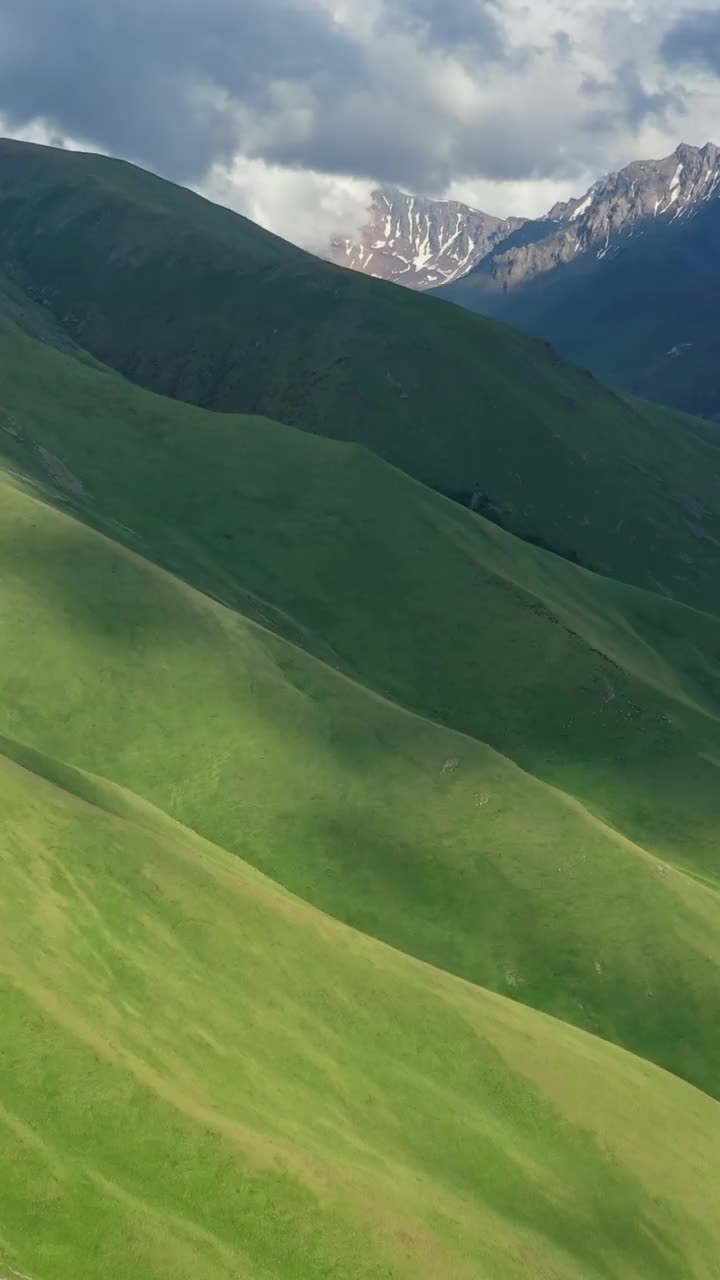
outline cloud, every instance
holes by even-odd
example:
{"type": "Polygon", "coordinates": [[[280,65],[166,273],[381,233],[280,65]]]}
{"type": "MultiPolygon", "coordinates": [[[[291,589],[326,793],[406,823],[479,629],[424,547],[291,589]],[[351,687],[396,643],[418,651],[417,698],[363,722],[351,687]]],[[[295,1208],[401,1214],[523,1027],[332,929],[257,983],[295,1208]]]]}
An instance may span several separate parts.
{"type": "Polygon", "coordinates": [[[693,75],[684,75],[682,89],[672,79],[673,50],[699,20],[682,0],[440,0],[202,0],[2,0],[0,7],[0,114],[11,132],[34,130],[120,155],[204,190],[300,242],[313,243],[335,217],[359,218],[371,186],[385,181],[424,194],[476,189],[501,214],[527,193],[527,213],[541,213],[546,192],[569,195],[605,171],[639,157],[669,153],[681,138],[705,141],[709,118],[720,118],[720,88],[714,100],[700,95],[693,75]],[[674,25],[659,52],[668,21],[674,25]]]}
{"type": "Polygon", "coordinates": [[[552,32],[552,37],[558,54],[563,58],[567,58],[571,56],[573,49],[573,43],[567,31],[558,29],[552,32]]]}
{"type": "Polygon", "coordinates": [[[112,151],[137,158],[183,181],[199,177],[216,159],[233,156],[242,135],[242,107],[258,114],[276,110],[282,87],[295,84],[318,98],[330,98],[340,84],[359,75],[356,46],[327,13],[312,5],[283,0],[177,0],[100,0],[4,0],[0,22],[0,109],[10,123],[22,128],[40,118],[71,134],[94,141],[112,151]]]}
{"type": "Polygon", "coordinates": [[[334,236],[353,232],[365,223],[372,198],[372,183],[352,178],[341,179],[309,170],[289,169],[267,164],[263,161],[239,157],[230,164],[217,163],[202,184],[203,193],[217,202],[232,208],[287,239],[318,253],[323,253],[334,236]]]}
{"type": "Polygon", "coordinates": [[[431,47],[472,53],[475,57],[492,58],[502,56],[507,49],[496,5],[489,0],[395,0],[388,10],[391,20],[402,29],[411,31],[431,47]]]}
{"type": "Polygon", "coordinates": [[[581,91],[587,98],[596,100],[598,104],[586,117],[587,125],[594,130],[610,130],[615,123],[636,129],[652,117],[665,122],[671,112],[680,117],[684,110],[684,97],[681,89],[676,87],[654,92],[649,91],[644,84],[633,62],[625,60],[615,70],[610,79],[600,80],[593,76],[586,77],[581,86],[581,91]]]}
{"type": "Polygon", "coordinates": [[[708,69],[720,76],[720,10],[716,9],[694,9],[682,15],[664,36],[661,47],[661,53],[668,65],[676,67],[689,64],[695,64],[708,69]]]}
{"type": "Polygon", "coordinates": [[[473,78],[447,50],[483,58],[502,57],[503,45],[496,17],[482,0],[397,0],[379,10],[376,25],[363,35],[351,6],[343,22],[318,0],[158,0],[64,0],[4,0],[0,29],[0,109],[14,130],[36,121],[148,165],[180,181],[195,181],[217,163],[230,162],[238,154],[280,165],[428,186],[442,186],[452,177],[453,159],[471,125],[463,118],[462,99],[472,95],[473,78]]]}

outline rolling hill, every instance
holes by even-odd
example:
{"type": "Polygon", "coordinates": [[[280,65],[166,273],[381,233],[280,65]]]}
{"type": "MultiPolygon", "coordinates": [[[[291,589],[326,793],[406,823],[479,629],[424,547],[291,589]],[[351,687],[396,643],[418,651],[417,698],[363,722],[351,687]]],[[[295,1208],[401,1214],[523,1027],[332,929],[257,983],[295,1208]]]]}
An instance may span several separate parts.
{"type": "MultiPolygon", "coordinates": [[[[719,1243],[713,1209],[719,1177],[720,1106],[713,1100],[634,1056],[400,954],[323,915],[132,793],[5,736],[0,749],[2,911],[3,1149],[0,1248],[5,1268],[70,1280],[103,1276],[286,1277],[526,1277],[528,1269],[564,1280],[608,1276],[711,1280],[719,1243]]],[[[133,775],[158,794],[179,779],[173,807],[196,803],[212,771],[235,812],[236,840],[249,859],[300,881],[341,911],[346,889],[363,924],[394,881],[396,921],[423,908],[407,892],[433,849],[448,859],[426,905],[431,922],[467,894],[471,865],[453,875],[450,826],[467,824],[481,784],[500,811],[480,846],[506,877],[512,866],[505,823],[521,841],[505,901],[512,912],[498,960],[519,944],[517,982],[541,965],[550,989],[563,986],[583,947],[594,947],[593,976],[619,1015],[636,989],[635,1026],[651,1023],[656,999],[666,1040],[693,1040],[698,1063],[712,1062],[717,961],[716,893],[602,834],[551,796],[536,798],[532,781],[482,749],[394,708],[87,528],[11,479],[3,485],[3,613],[22,620],[24,692],[4,653],[4,722],[33,694],[37,715],[23,729],[94,761],[120,776],[133,775]],[[563,874],[571,900],[590,861],[595,884],[572,940],[560,899],[548,882],[563,837],[563,874]],[[386,829],[372,864],[370,837],[350,843],[348,826],[369,810],[386,829]],[[681,973],[696,1016],[674,1023],[665,982],[681,973]],[[332,800],[342,817],[317,860],[318,836],[332,800]],[[632,910],[637,972],[623,941],[623,902],[632,910]],[[542,961],[543,903],[554,942],[542,961]],[[43,638],[46,672],[35,662],[32,634],[43,638]],[[532,827],[524,842],[516,823],[521,806],[532,827]],[[705,1027],[700,1025],[703,964],[707,971],[705,1027]],[[403,818],[413,866],[397,838],[403,818]],[[55,715],[43,715],[41,699],[52,691],[55,715]],[[50,575],[32,541],[53,555],[50,575]],[[637,929],[636,902],[644,902],[645,928],[637,929]]],[[[485,887],[500,912],[504,896],[496,876],[485,887]]]]}
{"type": "Polygon", "coordinates": [[[0,147],[0,247],[12,297],[5,308],[30,331],[67,348],[70,341],[150,389],[216,409],[257,413],[323,434],[362,443],[433,488],[459,496],[480,490],[487,510],[514,532],[536,538],[605,573],[671,594],[704,608],[715,601],[715,569],[702,581],[718,531],[718,499],[709,447],[681,437],[667,415],[617,397],[580,370],[563,364],[548,346],[458,308],[322,263],[200,197],[118,161],[4,141],[0,147]]]}
{"type": "Polygon", "coordinates": [[[5,743],[0,754],[0,796],[3,814],[0,956],[3,1013],[0,1256],[3,1273],[71,1280],[130,1278],[323,1280],[330,1275],[356,1280],[461,1278],[519,1280],[531,1273],[566,1280],[635,1276],[644,1280],[712,1280],[720,1241],[714,1209],[720,1177],[719,1105],[654,1067],[568,1027],[419,964],[331,920],[117,789],[5,743]]]}
{"type": "Polygon", "coordinates": [[[194,196],[117,162],[3,143],[0,157],[0,717],[0,1128],[0,1276],[45,1280],[231,1280],[706,1280],[715,1280],[720,1237],[715,1208],[720,1182],[720,875],[717,862],[720,678],[718,447],[709,424],[617,398],[538,344],[451,306],[323,265],[194,196]],[[433,423],[420,406],[428,372],[418,353],[424,339],[443,367],[438,397],[456,380],[454,404],[433,423]],[[383,345],[419,380],[403,399],[374,368],[383,345]],[[290,410],[302,384],[302,430],[263,414],[290,410]],[[484,412],[468,415],[478,385],[484,412]]]}
{"type": "Polygon", "coordinates": [[[66,510],[62,515],[13,487],[4,489],[2,555],[5,613],[18,621],[0,637],[5,689],[0,731],[49,755],[119,783],[332,914],[415,955],[615,1039],[714,1092],[720,1043],[714,1021],[717,793],[720,681],[708,658],[720,651],[720,620],[642,591],[615,584],[514,538],[359,450],[265,421],[222,416],[162,399],[41,346],[6,325],[4,449],[8,462],[66,510]],[[186,594],[143,569],[146,560],[186,579],[186,594]],[[637,936],[636,901],[648,903],[649,927],[637,936]],[[77,517],[99,530],[91,540],[77,517]]]}

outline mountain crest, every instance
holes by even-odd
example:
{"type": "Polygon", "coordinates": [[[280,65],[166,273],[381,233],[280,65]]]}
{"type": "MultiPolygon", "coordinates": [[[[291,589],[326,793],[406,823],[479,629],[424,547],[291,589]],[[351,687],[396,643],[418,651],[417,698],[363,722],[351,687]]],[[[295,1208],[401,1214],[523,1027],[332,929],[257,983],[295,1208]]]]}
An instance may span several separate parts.
{"type": "Polygon", "coordinates": [[[521,233],[496,246],[471,272],[442,293],[451,300],[526,329],[554,343],[562,354],[583,364],[611,384],[706,417],[720,419],[720,387],[718,383],[717,264],[720,259],[720,149],[711,142],[699,147],[682,144],[666,158],[633,163],[596,181],[582,197],[554,206],[545,222],[528,223],[521,233]]]}
{"type": "Polygon", "coordinates": [[[609,251],[616,237],[634,233],[637,224],[646,219],[669,217],[675,219],[690,215],[703,203],[720,194],[720,150],[711,142],[700,148],[681,143],[673,154],[659,161],[634,162],[619,171],[599,180],[580,198],[553,207],[548,216],[566,229],[558,237],[556,260],[564,260],[601,242],[596,254],[601,257],[609,251]]]}
{"type": "Polygon", "coordinates": [[[337,264],[418,289],[425,289],[452,282],[468,272],[499,243],[523,224],[524,220],[515,218],[503,220],[456,201],[439,201],[407,194],[394,187],[387,186],[374,191],[367,222],[357,238],[337,238],[332,241],[329,258],[337,264]]]}
{"type": "Polygon", "coordinates": [[[635,162],[595,182],[583,196],[553,206],[545,220],[527,224],[528,232],[520,245],[511,240],[497,246],[476,266],[494,287],[504,292],[585,255],[598,259],[617,253],[627,239],[645,234],[649,226],[690,217],[720,195],[720,149],[711,142],[700,149],[683,143],[669,156],[661,160],[635,162]]]}
{"type": "Polygon", "coordinates": [[[582,196],[555,204],[544,219],[498,218],[459,202],[413,196],[389,185],[374,191],[366,224],[355,237],[336,237],[331,243],[329,259],[342,266],[421,290],[449,285],[479,268],[508,277],[508,285],[540,273],[589,251],[600,259],[616,249],[621,236],[638,234],[645,220],[686,218],[720,193],[720,149],[710,141],[700,148],[682,143],[665,159],[634,162],[597,180],[582,196]],[[513,234],[523,228],[520,238],[513,234]]]}

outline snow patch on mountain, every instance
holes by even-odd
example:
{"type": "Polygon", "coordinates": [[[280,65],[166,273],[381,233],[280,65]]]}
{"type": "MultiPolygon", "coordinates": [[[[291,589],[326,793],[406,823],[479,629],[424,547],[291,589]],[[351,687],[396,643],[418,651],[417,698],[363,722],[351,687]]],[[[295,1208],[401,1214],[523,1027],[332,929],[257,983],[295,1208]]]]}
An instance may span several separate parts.
{"type": "Polygon", "coordinates": [[[425,289],[449,283],[467,272],[493,248],[524,223],[523,219],[514,218],[505,220],[486,214],[455,201],[432,200],[406,194],[394,188],[385,188],[374,192],[367,222],[358,239],[338,237],[332,241],[328,258],[341,265],[418,289],[425,289]]]}

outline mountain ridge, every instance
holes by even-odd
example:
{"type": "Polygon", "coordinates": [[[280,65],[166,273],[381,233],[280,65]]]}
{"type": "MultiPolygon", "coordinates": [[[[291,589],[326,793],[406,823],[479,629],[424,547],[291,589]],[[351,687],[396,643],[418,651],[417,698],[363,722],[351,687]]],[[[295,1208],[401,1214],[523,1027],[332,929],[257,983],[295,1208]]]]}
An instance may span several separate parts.
{"type": "Polygon", "coordinates": [[[13,144],[0,152],[0,243],[14,288],[32,300],[31,328],[40,322],[105,364],[153,390],[213,409],[255,414],[365,446],[434,489],[469,501],[476,492],[482,509],[519,535],[538,538],[605,573],[659,589],[702,607],[715,607],[710,565],[718,501],[712,482],[713,442],[694,440],[682,421],[608,391],[582,370],[563,363],[549,345],[435,298],[325,264],[217,206],[122,162],[13,144]],[[637,550],[655,546],[654,562],[637,550]]]}
{"type": "Polygon", "coordinates": [[[544,216],[500,218],[456,201],[411,195],[390,186],[373,191],[368,222],[362,227],[358,238],[336,237],[327,257],[342,266],[416,288],[441,290],[493,262],[493,277],[503,290],[592,248],[600,259],[615,250],[617,236],[634,234],[643,218],[683,217],[720,193],[720,149],[710,141],[700,148],[681,143],[671,155],[660,160],[634,161],[623,168],[599,177],[583,195],[556,202],[544,216]],[[515,233],[523,229],[535,245],[520,263],[508,257],[515,233]],[[458,241],[457,251],[448,255],[449,246],[458,241]]]}
{"type": "Polygon", "coordinates": [[[467,273],[496,245],[524,224],[524,219],[495,217],[457,201],[431,199],[409,195],[392,186],[373,191],[368,220],[357,238],[336,237],[331,244],[328,259],[334,263],[369,275],[421,290],[437,287],[441,283],[449,283],[467,273]]]}
{"type": "MultiPolygon", "coordinates": [[[[524,254],[497,245],[470,273],[488,280],[488,288],[505,292],[543,272],[570,261],[577,255],[593,251],[598,260],[619,250],[618,239],[643,233],[645,220],[692,216],[701,204],[720,197],[720,148],[708,142],[702,149],[680,144],[674,153],[660,161],[635,162],[596,181],[583,196],[555,205],[540,223],[556,223],[558,228],[527,247],[524,254]]],[[[461,297],[457,289],[453,296],[461,297]]]]}
{"type": "Polygon", "coordinates": [[[662,161],[636,162],[594,184],[583,197],[555,206],[544,223],[527,225],[524,245],[513,246],[511,239],[495,247],[467,276],[437,291],[442,296],[481,313],[505,320],[553,341],[565,356],[588,365],[599,377],[626,390],[711,419],[720,416],[720,385],[715,371],[720,350],[720,318],[717,307],[717,259],[720,242],[720,149],[710,142],[700,149],[683,144],[662,161]]]}

